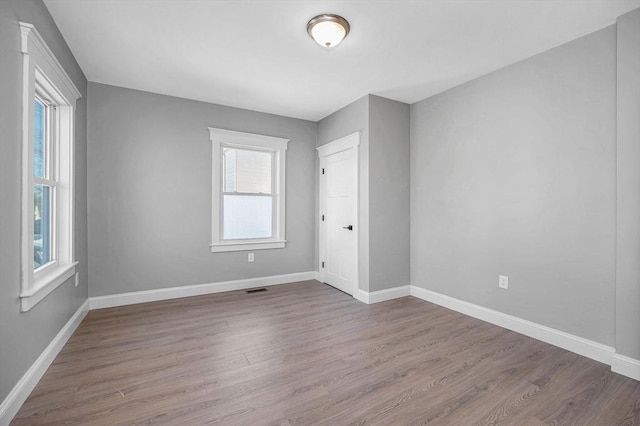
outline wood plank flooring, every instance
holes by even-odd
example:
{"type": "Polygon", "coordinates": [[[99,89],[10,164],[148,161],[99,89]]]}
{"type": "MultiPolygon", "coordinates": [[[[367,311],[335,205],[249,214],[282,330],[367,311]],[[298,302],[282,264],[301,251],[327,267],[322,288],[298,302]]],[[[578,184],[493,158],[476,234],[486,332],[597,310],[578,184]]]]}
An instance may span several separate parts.
{"type": "Polygon", "coordinates": [[[211,424],[230,425],[340,425],[363,424],[390,425],[629,425],[640,424],[640,382],[612,373],[609,366],[418,299],[407,297],[368,306],[337,290],[314,281],[269,287],[267,292],[248,294],[241,291],[90,311],[14,419],[12,425],[53,425],[72,424],[95,425],[153,424],[188,425],[211,424]]]}

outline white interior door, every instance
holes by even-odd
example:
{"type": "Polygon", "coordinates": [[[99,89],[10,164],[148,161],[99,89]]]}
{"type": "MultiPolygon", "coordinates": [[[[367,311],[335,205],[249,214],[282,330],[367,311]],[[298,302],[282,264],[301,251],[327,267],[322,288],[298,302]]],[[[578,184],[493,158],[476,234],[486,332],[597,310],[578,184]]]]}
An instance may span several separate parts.
{"type": "MultiPolygon", "coordinates": [[[[321,248],[321,270],[324,281],[338,289],[353,296],[357,290],[357,274],[358,264],[357,243],[358,239],[357,216],[357,145],[337,152],[324,151],[326,155],[320,157],[321,171],[320,177],[321,197],[321,248]]],[[[345,147],[338,144],[335,149],[340,149],[345,147]]]]}

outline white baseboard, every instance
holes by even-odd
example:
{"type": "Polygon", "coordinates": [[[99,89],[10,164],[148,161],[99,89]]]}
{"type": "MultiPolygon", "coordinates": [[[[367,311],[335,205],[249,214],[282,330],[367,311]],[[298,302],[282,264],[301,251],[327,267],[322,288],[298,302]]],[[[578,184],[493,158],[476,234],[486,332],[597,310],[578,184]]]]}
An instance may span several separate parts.
{"type": "Polygon", "coordinates": [[[640,360],[635,359],[619,354],[613,354],[611,362],[611,370],[616,373],[629,377],[636,380],[640,381],[640,360]]]}
{"type": "Polygon", "coordinates": [[[368,292],[364,290],[359,289],[354,297],[359,300],[365,303],[370,304],[377,303],[402,297],[409,296],[410,294],[410,286],[406,285],[372,292],[368,292]]]}
{"type": "Polygon", "coordinates": [[[56,357],[86,315],[89,309],[89,302],[87,299],[78,309],[63,327],[40,355],[18,382],[0,405],[0,426],[7,426],[11,421],[56,357]]]}
{"type": "Polygon", "coordinates": [[[360,301],[364,303],[369,304],[369,292],[368,292],[364,290],[358,289],[354,295],[352,296],[355,298],[360,301]]]}
{"type": "Polygon", "coordinates": [[[91,297],[89,298],[90,304],[90,309],[97,309],[121,306],[186,297],[245,289],[249,288],[275,285],[316,279],[316,271],[305,272],[229,281],[167,288],[91,297]]]}
{"type": "Polygon", "coordinates": [[[577,336],[545,326],[507,314],[467,302],[415,286],[411,286],[411,295],[470,316],[502,327],[556,346],[609,365],[612,361],[612,356],[615,352],[614,348],[577,336]]]}
{"type": "MultiPolygon", "coordinates": [[[[84,318],[89,309],[96,309],[199,295],[281,284],[293,282],[318,279],[320,274],[316,271],[306,272],[248,279],[135,292],[89,298],[74,314],[24,375],[0,405],[0,426],[7,426],[13,418],[69,338],[84,318]]],[[[616,354],[614,348],[526,320],[415,286],[402,286],[373,292],[359,290],[354,297],[368,304],[376,303],[410,295],[537,339],[609,365],[614,372],[640,381],[640,360],[616,354]]]]}
{"type": "Polygon", "coordinates": [[[412,285],[398,287],[372,292],[359,289],[353,297],[365,303],[372,304],[410,295],[464,314],[545,342],[606,364],[611,365],[612,371],[640,381],[640,361],[617,354],[614,348],[577,336],[510,315],[412,285]]]}

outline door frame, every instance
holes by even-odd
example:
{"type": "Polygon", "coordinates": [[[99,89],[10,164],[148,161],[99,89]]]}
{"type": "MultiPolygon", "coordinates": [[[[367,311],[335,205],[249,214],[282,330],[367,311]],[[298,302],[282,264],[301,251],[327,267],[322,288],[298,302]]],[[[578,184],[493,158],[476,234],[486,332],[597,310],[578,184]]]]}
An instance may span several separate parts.
{"type": "Polygon", "coordinates": [[[354,232],[356,241],[353,255],[355,263],[354,282],[352,292],[353,297],[357,296],[359,288],[359,250],[360,246],[359,242],[360,238],[359,213],[360,192],[359,181],[359,148],[362,132],[358,131],[323,145],[317,148],[319,160],[318,176],[319,198],[318,225],[319,244],[318,251],[319,256],[318,261],[318,274],[320,282],[325,282],[325,269],[321,266],[325,258],[326,246],[326,222],[322,221],[322,216],[325,209],[326,199],[325,200],[326,186],[322,171],[326,163],[326,157],[341,152],[349,150],[353,150],[354,160],[353,181],[355,192],[354,232]]]}

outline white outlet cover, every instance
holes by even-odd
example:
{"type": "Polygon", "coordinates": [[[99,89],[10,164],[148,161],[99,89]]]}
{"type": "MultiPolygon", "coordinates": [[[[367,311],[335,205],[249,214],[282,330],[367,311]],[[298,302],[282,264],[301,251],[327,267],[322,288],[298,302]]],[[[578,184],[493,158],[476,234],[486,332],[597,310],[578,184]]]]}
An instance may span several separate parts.
{"type": "Polygon", "coordinates": [[[248,253],[248,262],[254,262],[254,253],[248,253]]]}
{"type": "Polygon", "coordinates": [[[498,283],[500,288],[507,289],[508,289],[508,276],[500,275],[499,276],[499,281],[498,283]]]}

